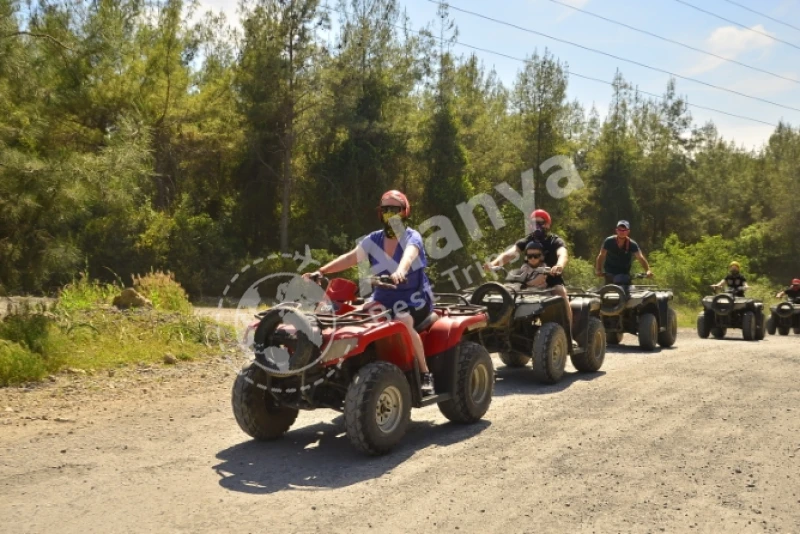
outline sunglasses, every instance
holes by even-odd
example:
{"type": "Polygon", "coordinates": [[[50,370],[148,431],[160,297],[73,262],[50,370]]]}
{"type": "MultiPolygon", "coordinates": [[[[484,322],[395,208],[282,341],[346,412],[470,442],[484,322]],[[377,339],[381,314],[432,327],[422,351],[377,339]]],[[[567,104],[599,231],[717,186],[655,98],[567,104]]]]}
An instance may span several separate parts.
{"type": "Polygon", "coordinates": [[[383,213],[400,213],[403,209],[402,207],[398,206],[380,206],[380,211],[383,213]]]}
{"type": "Polygon", "coordinates": [[[617,231],[624,232],[628,232],[631,231],[627,228],[621,227],[617,227],[617,231]]]}
{"type": "Polygon", "coordinates": [[[542,258],[543,254],[539,253],[533,253],[531,254],[526,254],[527,258],[532,259],[530,258],[537,259],[542,258]]]}
{"type": "Polygon", "coordinates": [[[545,225],[545,221],[543,220],[535,220],[534,223],[539,226],[543,226],[545,225]]]}

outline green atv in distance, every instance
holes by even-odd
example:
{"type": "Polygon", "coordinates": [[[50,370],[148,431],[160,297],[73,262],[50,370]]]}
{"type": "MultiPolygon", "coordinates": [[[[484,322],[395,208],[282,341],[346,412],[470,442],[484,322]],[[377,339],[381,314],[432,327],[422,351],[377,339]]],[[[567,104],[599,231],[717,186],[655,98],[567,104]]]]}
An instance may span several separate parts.
{"type": "MultiPolygon", "coordinates": [[[[742,329],[743,339],[747,341],[756,341],[764,339],[765,333],[765,327],[764,306],[762,301],[744,297],[744,292],[740,290],[727,289],[722,293],[711,296],[707,296],[702,299],[703,309],[697,317],[697,332],[699,337],[707,338],[711,335],[717,339],[724,339],[729,328],[742,329]]],[[[717,291],[717,286],[710,286],[717,291]]]]}
{"type": "Polygon", "coordinates": [[[642,349],[652,351],[658,346],[665,348],[673,346],[677,338],[677,314],[670,304],[673,299],[673,290],[660,289],[650,285],[630,285],[633,279],[645,278],[644,272],[632,276],[620,274],[615,281],[616,283],[590,289],[590,293],[597,294],[602,303],[600,311],[605,328],[608,345],[617,345],[621,343],[625,333],[636,335],[642,349]]]}
{"type": "Polygon", "coordinates": [[[779,334],[785,336],[789,334],[790,330],[795,334],[800,334],[800,298],[785,301],[770,307],[771,313],[766,323],[766,330],[771,335],[779,334]]]}

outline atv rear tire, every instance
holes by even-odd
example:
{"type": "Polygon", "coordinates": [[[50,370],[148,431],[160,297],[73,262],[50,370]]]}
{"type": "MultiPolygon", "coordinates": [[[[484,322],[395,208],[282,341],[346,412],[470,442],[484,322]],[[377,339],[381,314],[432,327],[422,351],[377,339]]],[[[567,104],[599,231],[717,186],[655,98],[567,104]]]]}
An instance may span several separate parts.
{"type": "Polygon", "coordinates": [[[658,343],[661,347],[666,348],[672,347],[675,343],[677,338],[677,314],[674,309],[668,308],[666,320],[665,331],[658,333],[658,343]]]}
{"type": "Polygon", "coordinates": [[[742,317],[742,329],[743,339],[747,341],[752,341],[756,340],[757,333],[756,332],[756,318],[754,312],[745,312],[742,317]]]}
{"type": "Polygon", "coordinates": [[[621,344],[624,336],[624,332],[606,332],[606,339],[608,345],[617,345],[621,344]]]}
{"type": "Polygon", "coordinates": [[[601,368],[604,361],[606,342],[605,330],[602,321],[598,318],[590,316],[588,326],[588,345],[583,353],[579,354],[573,354],[571,357],[572,365],[580,372],[596,372],[601,368]]]}
{"type": "Polygon", "coordinates": [[[638,325],[638,331],[639,345],[642,349],[651,351],[656,348],[658,336],[658,323],[655,315],[649,313],[645,313],[639,316],[638,325]]]}
{"type": "Polygon", "coordinates": [[[516,368],[524,367],[530,362],[531,358],[520,352],[516,351],[509,352],[502,352],[498,354],[501,360],[507,367],[516,368]]]}
{"type": "Polygon", "coordinates": [[[793,333],[799,335],[800,335],[800,327],[793,327],[792,330],[793,333]]]}
{"type": "Polygon", "coordinates": [[[533,368],[535,381],[546,384],[555,384],[563,377],[568,351],[568,339],[562,326],[557,323],[547,322],[540,327],[535,336],[533,350],[533,368]]]}
{"type": "Polygon", "coordinates": [[[347,389],[344,410],[346,434],[355,448],[368,455],[378,455],[387,453],[400,441],[406,432],[410,420],[411,398],[410,386],[403,372],[396,366],[387,362],[379,361],[367,364],[358,371],[347,389]]]}
{"type": "Polygon", "coordinates": [[[253,363],[239,372],[232,389],[232,406],[235,419],[242,430],[255,439],[264,441],[278,439],[292,426],[298,415],[297,409],[277,405],[271,395],[264,388],[266,377],[265,372],[253,363]]]}
{"type": "Polygon", "coordinates": [[[491,357],[484,347],[474,342],[462,341],[460,346],[457,367],[457,376],[452,398],[438,404],[440,411],[448,420],[458,423],[473,423],[481,419],[489,408],[492,398],[494,383],[494,372],[491,357]]]}
{"type": "Polygon", "coordinates": [[[711,330],[711,336],[712,334],[715,339],[723,339],[725,336],[727,332],[727,328],[723,327],[712,327],[711,330]]]}
{"type": "Polygon", "coordinates": [[[777,321],[774,315],[771,314],[769,318],[767,319],[766,324],[766,328],[767,332],[771,335],[775,335],[777,330],[777,321]]]}

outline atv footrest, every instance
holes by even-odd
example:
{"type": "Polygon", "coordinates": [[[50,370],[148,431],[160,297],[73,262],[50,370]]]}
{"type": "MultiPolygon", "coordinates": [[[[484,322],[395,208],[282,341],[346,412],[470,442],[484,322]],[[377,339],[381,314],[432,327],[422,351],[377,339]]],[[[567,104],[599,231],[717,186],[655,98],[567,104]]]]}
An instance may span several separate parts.
{"type": "Polygon", "coordinates": [[[452,399],[452,394],[448,393],[441,394],[428,396],[423,398],[421,402],[421,406],[423,407],[442,402],[452,399]]]}

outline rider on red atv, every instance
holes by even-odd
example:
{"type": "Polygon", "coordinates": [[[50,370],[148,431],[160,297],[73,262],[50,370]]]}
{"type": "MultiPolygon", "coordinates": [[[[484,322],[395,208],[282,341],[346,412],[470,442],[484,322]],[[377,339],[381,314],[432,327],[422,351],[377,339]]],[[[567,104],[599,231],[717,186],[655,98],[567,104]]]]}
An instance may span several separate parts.
{"type": "Polygon", "coordinates": [[[406,226],[410,211],[410,205],[405,195],[397,190],[391,190],[382,195],[378,210],[383,229],[371,233],[352,250],[321,267],[317,272],[303,274],[304,278],[309,279],[342,271],[354,266],[368,258],[372,274],[376,276],[390,275],[395,286],[376,286],[372,298],[372,302],[392,311],[392,315],[406,326],[411,337],[414,353],[420,367],[423,394],[430,394],[434,392],[433,375],[429,372],[421,339],[414,327],[429,317],[433,308],[433,298],[430,283],[424,271],[427,263],[423,242],[420,233],[406,226]]]}

